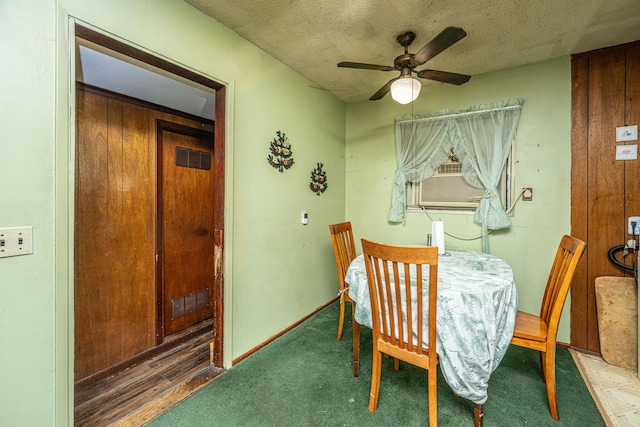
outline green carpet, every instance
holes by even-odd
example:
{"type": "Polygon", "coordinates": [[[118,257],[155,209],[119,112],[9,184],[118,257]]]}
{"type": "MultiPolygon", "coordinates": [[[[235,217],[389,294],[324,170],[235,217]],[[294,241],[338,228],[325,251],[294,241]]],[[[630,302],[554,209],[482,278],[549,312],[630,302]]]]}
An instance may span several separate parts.
{"type": "MultiPolygon", "coordinates": [[[[335,340],[338,320],[338,306],[336,302],[235,366],[191,396],[150,422],[149,426],[427,426],[428,422],[426,371],[404,363],[400,371],[393,371],[392,359],[384,359],[378,408],[375,413],[369,412],[368,405],[371,369],[371,331],[363,326],[361,330],[361,356],[360,377],[353,377],[351,324],[346,322],[342,342],[335,340]]],[[[605,426],[601,416],[568,350],[560,347],[557,354],[557,389],[560,420],[555,422],[549,414],[545,386],[540,376],[538,352],[511,346],[501,364],[492,376],[489,385],[489,398],[485,405],[484,426],[605,426]]],[[[473,426],[473,402],[455,397],[439,372],[438,385],[438,421],[441,426],[473,426]]]]}

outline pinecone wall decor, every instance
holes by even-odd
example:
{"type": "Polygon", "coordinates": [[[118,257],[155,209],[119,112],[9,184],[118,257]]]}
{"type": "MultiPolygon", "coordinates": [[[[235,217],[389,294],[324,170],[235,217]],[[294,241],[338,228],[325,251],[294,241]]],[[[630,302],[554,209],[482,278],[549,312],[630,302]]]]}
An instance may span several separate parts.
{"type": "Polygon", "coordinates": [[[292,152],[290,143],[284,132],[277,130],[277,137],[273,139],[270,144],[270,150],[271,154],[268,155],[267,159],[270,165],[277,169],[281,172],[285,169],[289,169],[294,164],[294,160],[292,157],[292,152]]]}
{"type": "Polygon", "coordinates": [[[328,185],[327,182],[326,172],[322,170],[323,164],[321,163],[317,163],[317,167],[311,171],[311,181],[308,187],[319,196],[319,195],[325,191],[328,185]]]}

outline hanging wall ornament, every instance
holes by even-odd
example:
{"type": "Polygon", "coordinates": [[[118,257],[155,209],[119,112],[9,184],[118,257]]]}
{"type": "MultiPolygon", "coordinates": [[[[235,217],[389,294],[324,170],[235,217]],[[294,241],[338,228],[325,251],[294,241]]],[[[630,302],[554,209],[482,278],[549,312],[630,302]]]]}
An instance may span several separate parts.
{"type": "Polygon", "coordinates": [[[285,135],[285,133],[278,130],[277,132],[277,136],[270,144],[270,150],[271,154],[267,157],[268,163],[281,172],[285,169],[289,169],[294,163],[294,159],[290,156],[292,156],[291,146],[288,139],[285,135]]]}
{"type": "Polygon", "coordinates": [[[311,173],[311,181],[309,185],[311,191],[315,192],[318,196],[325,191],[328,185],[327,182],[326,172],[322,170],[323,164],[321,163],[317,163],[317,168],[313,169],[311,173]]]}

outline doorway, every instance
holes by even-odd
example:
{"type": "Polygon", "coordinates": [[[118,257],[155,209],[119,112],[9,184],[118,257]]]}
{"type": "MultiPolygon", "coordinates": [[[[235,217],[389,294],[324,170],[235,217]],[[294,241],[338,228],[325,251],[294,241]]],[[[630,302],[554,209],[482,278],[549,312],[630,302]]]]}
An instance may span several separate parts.
{"type": "Polygon", "coordinates": [[[211,340],[216,350],[211,364],[223,367],[223,311],[224,195],[225,87],[219,83],[77,24],[75,30],[77,39],[115,54],[120,58],[214,92],[215,115],[209,119],[173,111],[162,105],[154,105],[120,94],[113,94],[81,84],[76,97],[79,118],[82,109],[99,109],[102,114],[100,120],[88,126],[77,123],[76,142],[88,135],[92,142],[76,159],[76,230],[75,253],[75,358],[76,386],[100,379],[157,354],[169,336],[197,326],[204,319],[212,319],[211,340]],[[208,169],[177,166],[182,174],[178,183],[175,175],[164,182],[161,174],[156,186],[155,174],[171,169],[163,164],[157,172],[155,158],[176,158],[155,151],[157,131],[160,141],[167,141],[189,152],[206,153],[208,169]],[[204,242],[200,247],[202,257],[183,271],[176,270],[176,265],[182,264],[175,250],[180,246],[180,224],[191,224],[204,242]],[[182,211],[168,209],[162,190],[172,190],[176,204],[185,207],[182,211]],[[192,182],[184,175],[195,171],[206,173],[207,179],[192,182]],[[190,193],[188,205],[175,198],[190,193]],[[132,184],[144,187],[142,192],[130,192],[132,184]],[[206,206],[196,219],[192,213],[201,205],[206,206]],[[93,197],[103,191],[105,203],[93,197]],[[93,346],[81,342],[90,335],[93,346]],[[183,280],[189,274],[198,280],[183,280]],[[108,167],[100,159],[112,160],[108,167]],[[167,287],[169,278],[174,284],[167,287]],[[112,352],[109,347],[117,343],[112,352]],[[168,266],[171,274],[165,275],[168,266]]]}

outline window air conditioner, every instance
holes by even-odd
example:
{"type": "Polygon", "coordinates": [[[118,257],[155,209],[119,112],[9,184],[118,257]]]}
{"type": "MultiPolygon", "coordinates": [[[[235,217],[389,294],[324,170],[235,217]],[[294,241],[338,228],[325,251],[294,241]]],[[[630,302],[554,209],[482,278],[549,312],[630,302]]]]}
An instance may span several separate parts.
{"type": "MultiPolygon", "coordinates": [[[[475,188],[467,183],[461,175],[462,163],[451,161],[447,161],[440,166],[434,175],[421,182],[418,186],[418,205],[421,207],[441,209],[475,209],[479,204],[479,202],[484,195],[484,189],[475,188]]],[[[500,196],[504,207],[506,198],[506,167],[499,184],[499,188],[500,196]]]]}

